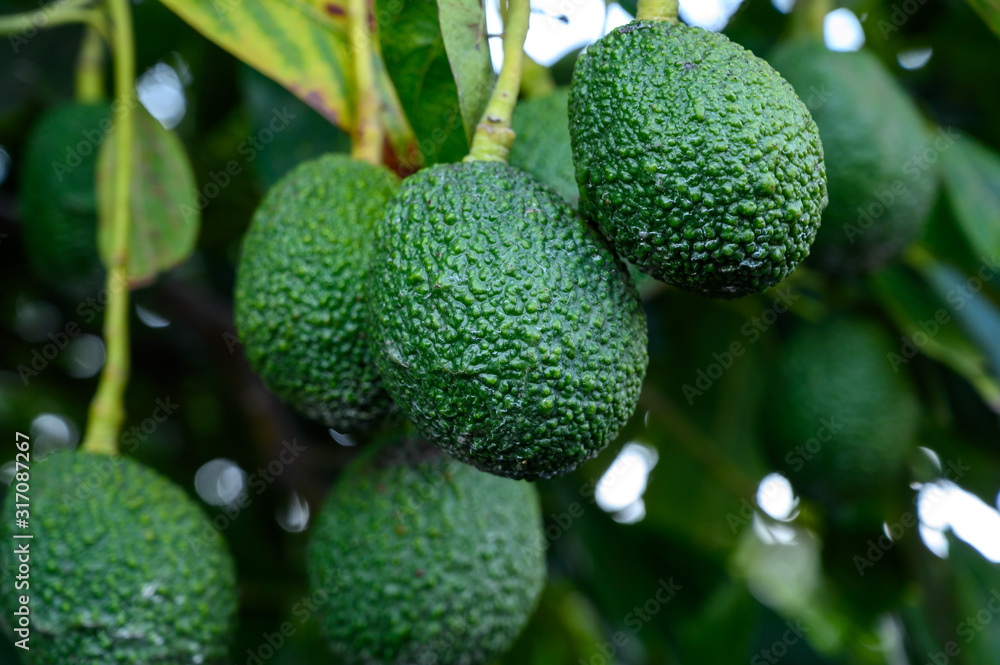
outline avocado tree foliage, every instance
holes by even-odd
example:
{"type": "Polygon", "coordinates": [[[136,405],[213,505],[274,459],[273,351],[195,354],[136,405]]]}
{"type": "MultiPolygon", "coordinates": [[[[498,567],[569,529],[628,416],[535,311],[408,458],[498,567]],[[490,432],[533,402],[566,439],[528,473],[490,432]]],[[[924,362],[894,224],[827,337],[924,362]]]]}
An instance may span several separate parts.
{"type": "Polygon", "coordinates": [[[1000,55],[1000,8],[981,0],[960,4],[745,0],[721,32],[698,27],[697,3],[651,0],[614,5],[636,16],[547,68],[526,57],[526,33],[575,19],[525,0],[500,0],[503,35],[487,31],[487,8],[475,0],[61,0],[0,0],[0,268],[3,272],[0,424],[31,444],[31,468],[17,467],[14,447],[0,449],[13,480],[0,516],[0,661],[40,663],[505,663],[991,663],[1000,660],[1000,486],[1000,90],[993,84],[1000,55]],[[857,16],[866,41],[857,53],[829,48],[832,10],[857,16]],[[29,484],[33,542],[29,565],[12,550],[29,484]],[[167,89],[182,101],[170,114],[154,101],[167,89]],[[502,42],[503,66],[495,74],[489,51],[502,42]]]}

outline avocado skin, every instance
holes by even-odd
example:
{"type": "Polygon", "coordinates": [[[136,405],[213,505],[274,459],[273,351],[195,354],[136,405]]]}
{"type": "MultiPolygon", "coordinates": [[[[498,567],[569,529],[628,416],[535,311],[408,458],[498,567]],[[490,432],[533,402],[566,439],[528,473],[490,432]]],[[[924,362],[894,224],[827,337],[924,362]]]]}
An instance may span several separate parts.
{"type": "Polygon", "coordinates": [[[803,495],[822,500],[839,500],[864,496],[898,473],[914,444],[918,424],[919,402],[905,367],[895,373],[887,357],[899,348],[877,322],[855,316],[839,316],[819,324],[804,324],[790,335],[775,365],[765,437],[770,456],[803,495]]]}
{"type": "Polygon", "coordinates": [[[388,170],[332,153],[299,165],[271,188],[255,214],[245,239],[238,267],[235,294],[235,322],[251,365],[275,394],[308,417],[341,432],[362,433],[389,421],[398,413],[382,385],[366,340],[366,288],[370,266],[374,224],[398,185],[398,178],[388,170]]]}
{"type": "Polygon", "coordinates": [[[110,125],[111,108],[107,103],[91,104],[70,103],[50,110],[38,121],[27,141],[20,192],[24,242],[27,256],[34,272],[47,283],[71,296],[83,295],[100,289],[105,275],[98,251],[97,230],[96,166],[100,140],[95,144],[93,137],[101,138],[110,125]]]}
{"type": "Polygon", "coordinates": [[[496,161],[432,166],[405,180],[376,231],[376,255],[371,285],[371,333],[376,362],[390,394],[426,438],[454,456],[483,470],[514,478],[546,478],[565,473],[604,448],[633,413],[647,364],[645,316],[630,276],[601,239],[558,195],[522,171],[496,161]]]}
{"type": "Polygon", "coordinates": [[[893,76],[874,55],[866,51],[847,53],[830,51],[821,42],[802,39],[779,46],[769,60],[804,98],[811,101],[811,110],[823,142],[830,198],[809,262],[837,275],[870,272],[886,264],[921,235],[935,201],[938,179],[937,159],[932,163],[921,157],[931,140],[918,110],[893,76]]]}
{"type": "Polygon", "coordinates": [[[583,216],[595,220],[618,253],[654,278],[707,297],[736,298],[760,291],[782,280],[807,256],[827,201],[822,148],[815,124],[793,90],[769,65],[722,35],[679,24],[636,21],[616,29],[587,49],[578,61],[570,87],[569,124],[583,216]]]}
{"type": "MultiPolygon", "coordinates": [[[[32,633],[29,650],[20,653],[25,665],[66,665],[72,663],[103,663],[119,665],[146,665],[150,663],[190,663],[200,655],[203,663],[221,665],[228,661],[228,643],[234,631],[237,597],[234,565],[225,543],[198,505],[172,482],[129,458],[68,451],[55,453],[30,466],[30,529],[16,532],[32,534],[30,592],[15,590],[15,576],[7,575],[0,583],[0,604],[4,621],[10,621],[18,595],[30,594],[32,633]]],[[[13,484],[4,499],[0,534],[6,543],[21,543],[13,538],[16,499],[13,484]]],[[[0,549],[4,570],[16,570],[18,565],[13,546],[0,549]]],[[[8,622],[4,630],[12,636],[8,622]]]]}
{"type": "Polygon", "coordinates": [[[517,136],[510,150],[508,163],[533,175],[554,190],[572,206],[576,206],[579,199],[579,191],[576,181],[568,125],[568,103],[569,87],[564,87],[542,96],[520,101],[515,108],[512,119],[512,128],[517,136]]]}
{"type": "Polygon", "coordinates": [[[509,648],[532,614],[545,580],[545,563],[539,499],[534,485],[482,473],[447,456],[423,442],[408,441],[387,445],[358,459],[337,482],[320,510],[307,554],[308,574],[312,592],[328,599],[317,618],[332,650],[345,665],[406,665],[417,663],[444,665],[475,665],[491,662],[509,648]]]}

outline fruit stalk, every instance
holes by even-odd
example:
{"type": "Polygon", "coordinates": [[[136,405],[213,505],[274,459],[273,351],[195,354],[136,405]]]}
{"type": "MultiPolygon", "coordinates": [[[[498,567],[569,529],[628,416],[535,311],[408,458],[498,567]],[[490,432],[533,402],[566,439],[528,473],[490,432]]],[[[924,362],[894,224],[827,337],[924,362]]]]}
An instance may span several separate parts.
{"type": "Polygon", "coordinates": [[[76,98],[79,103],[94,103],[103,99],[105,93],[103,72],[104,52],[103,38],[99,30],[89,25],[85,32],[76,64],[75,80],[76,98]]]}
{"type": "Polygon", "coordinates": [[[499,77],[486,109],[477,127],[469,154],[464,161],[506,161],[515,136],[511,126],[512,113],[517,100],[522,74],[524,56],[523,47],[528,28],[530,13],[529,0],[511,0],[504,25],[503,41],[504,61],[499,77]]]}
{"type": "Polygon", "coordinates": [[[380,106],[375,73],[373,43],[376,38],[374,23],[371,19],[371,0],[350,0],[349,9],[349,21],[350,41],[353,54],[356,85],[356,113],[354,130],[352,138],[352,157],[376,165],[382,164],[384,132],[380,116],[380,106]]]}
{"type": "Polygon", "coordinates": [[[663,21],[671,23],[677,23],[678,19],[678,0],[639,0],[637,8],[637,13],[636,17],[638,20],[659,21],[663,21]]]}
{"type": "Polygon", "coordinates": [[[0,16],[0,35],[21,33],[37,29],[41,27],[51,27],[80,22],[89,24],[106,36],[107,26],[100,11],[87,9],[92,0],[64,0],[46,5],[44,13],[40,10],[36,10],[0,16]]]}
{"type": "Polygon", "coordinates": [[[135,68],[134,40],[129,0],[109,0],[108,7],[113,24],[113,38],[116,100],[115,109],[115,126],[117,158],[112,209],[112,251],[109,258],[107,285],[108,302],[104,323],[104,336],[107,347],[107,358],[95,396],[90,406],[88,428],[82,446],[87,452],[113,454],[118,453],[118,437],[124,417],[123,398],[130,368],[128,322],[129,293],[127,273],[130,231],[130,213],[129,196],[134,134],[134,119],[132,108],[134,104],[135,68]]]}
{"type": "Polygon", "coordinates": [[[792,14],[791,25],[791,35],[796,36],[805,36],[823,39],[825,17],[833,8],[833,0],[797,0],[792,14]]]}

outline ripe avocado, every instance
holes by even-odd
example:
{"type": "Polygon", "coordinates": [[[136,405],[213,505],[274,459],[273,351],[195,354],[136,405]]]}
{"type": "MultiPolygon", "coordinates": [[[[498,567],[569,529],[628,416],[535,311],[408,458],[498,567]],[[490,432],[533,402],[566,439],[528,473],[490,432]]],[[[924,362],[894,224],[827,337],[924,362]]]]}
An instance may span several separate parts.
{"type": "Polygon", "coordinates": [[[545,561],[538,493],[532,484],[482,473],[447,456],[424,442],[404,441],[386,445],[358,459],[335,485],[319,513],[307,554],[309,580],[313,593],[327,599],[317,618],[333,652],[347,665],[406,665],[417,663],[444,665],[476,665],[488,663],[508,649],[533,613],[545,579],[545,561]]]}
{"type": "Polygon", "coordinates": [[[808,254],[827,200],[822,149],[817,128],[792,88],[768,64],[720,34],[680,24],[636,21],[610,32],[581,55],[572,79],[569,104],[569,124],[583,216],[595,220],[619,254],[653,277],[704,296],[734,298],[758,292],[784,279],[808,254]]]}
{"type": "Polygon", "coordinates": [[[270,189],[255,215],[245,238],[238,268],[235,295],[235,322],[251,365],[274,393],[307,416],[341,432],[362,432],[377,426],[397,412],[382,386],[366,340],[366,293],[375,221],[384,213],[386,203],[398,185],[398,178],[386,169],[351,159],[348,155],[330,154],[301,164],[270,189]]]}
{"type": "Polygon", "coordinates": [[[871,271],[889,262],[921,234],[934,202],[938,180],[936,164],[922,157],[930,138],[918,110],[894,78],[874,55],[866,51],[847,53],[829,51],[820,41],[798,40],[781,45],[769,60],[809,103],[824,146],[830,202],[823,214],[823,220],[809,261],[832,273],[848,274],[871,271]]]}
{"type": "MultiPolygon", "coordinates": [[[[16,479],[4,499],[0,535],[6,543],[30,542],[30,608],[33,633],[29,650],[20,653],[27,665],[51,665],[84,662],[130,665],[197,662],[220,665],[228,661],[228,642],[234,630],[237,599],[234,564],[224,542],[197,504],[173,483],[131,459],[79,452],[58,452],[32,465],[30,472],[30,522],[26,532],[15,528],[16,479]],[[33,535],[30,541],[12,540],[14,531],[33,535]]],[[[19,595],[13,574],[0,580],[0,606],[7,629],[19,595]]],[[[16,570],[18,562],[13,546],[0,548],[3,570],[16,570]]]]}
{"type": "Polygon", "coordinates": [[[48,111],[35,126],[27,142],[21,185],[21,213],[26,252],[34,272],[47,282],[71,295],[81,295],[101,289],[104,273],[97,247],[97,209],[95,177],[97,156],[100,140],[110,125],[110,106],[104,103],[94,104],[71,103],[48,111]]]}
{"type": "Polygon", "coordinates": [[[788,338],[774,369],[765,440],[771,459],[785,471],[793,485],[803,494],[820,499],[841,499],[865,494],[898,472],[913,446],[918,423],[919,403],[906,371],[895,372],[889,363],[888,354],[898,350],[889,336],[876,322],[861,318],[843,316],[815,325],[803,325],[788,338]]]}
{"type": "Polygon", "coordinates": [[[483,470],[514,478],[550,477],[569,471],[604,448],[633,413],[646,367],[646,319],[630,276],[599,236],[554,192],[524,172],[499,162],[469,162],[430,167],[405,180],[376,231],[376,250],[371,285],[370,329],[378,367],[390,394],[432,444],[483,470]]]}
{"type": "Polygon", "coordinates": [[[522,101],[517,104],[512,117],[512,127],[517,137],[510,149],[509,164],[531,174],[553,189],[571,205],[576,206],[579,199],[579,190],[576,182],[567,121],[569,87],[564,87],[543,96],[522,101]]]}

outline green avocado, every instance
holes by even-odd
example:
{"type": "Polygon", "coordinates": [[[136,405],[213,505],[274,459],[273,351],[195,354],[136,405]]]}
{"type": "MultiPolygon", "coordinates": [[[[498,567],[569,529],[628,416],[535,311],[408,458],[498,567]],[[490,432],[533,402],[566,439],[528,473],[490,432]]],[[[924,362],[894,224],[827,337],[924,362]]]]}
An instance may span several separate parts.
{"type": "Polygon", "coordinates": [[[252,367],[276,395],[307,416],[341,432],[363,432],[378,426],[397,412],[383,387],[368,347],[366,327],[366,292],[375,224],[398,185],[398,178],[386,169],[355,160],[346,155],[332,154],[301,164],[271,188],[255,214],[245,238],[238,267],[235,294],[235,324],[252,367]]]}
{"type": "Polygon", "coordinates": [[[71,295],[80,295],[99,290],[103,282],[104,270],[98,253],[97,236],[96,163],[100,143],[111,124],[109,105],[72,103],[49,110],[38,122],[27,141],[21,184],[21,214],[26,253],[33,271],[46,282],[71,295]]]}
{"type": "Polygon", "coordinates": [[[579,199],[579,190],[576,182],[568,126],[568,103],[569,87],[563,87],[549,94],[519,102],[515,108],[512,119],[512,128],[515,132],[516,138],[510,150],[508,163],[533,175],[575,207],[579,199]]]}
{"type": "Polygon", "coordinates": [[[938,179],[936,154],[931,160],[923,156],[931,140],[918,110],[896,80],[874,55],[865,51],[847,53],[830,51],[819,41],[799,40],[781,45],[769,60],[808,103],[823,143],[828,180],[829,202],[809,261],[832,273],[847,274],[873,271],[891,260],[920,235],[935,199],[938,179]]]}
{"type": "Polygon", "coordinates": [[[539,495],[533,485],[483,473],[450,458],[424,442],[406,441],[383,446],[356,461],[335,485],[319,513],[307,554],[309,582],[314,596],[325,600],[317,618],[332,650],[345,665],[407,665],[425,663],[440,665],[485,665],[507,650],[525,625],[537,603],[546,576],[539,495]]]}
{"type": "Polygon", "coordinates": [[[816,125],[793,89],[766,63],[722,35],[677,23],[636,21],[616,29],[588,48],[578,61],[572,80],[569,104],[569,125],[583,216],[595,220],[618,253],[654,278],[708,297],[735,298],[758,292],[784,279],[807,256],[827,200],[822,149],[816,125]]]}
{"type": "Polygon", "coordinates": [[[631,278],[600,237],[556,194],[528,174],[500,162],[467,162],[430,167],[405,180],[376,231],[376,251],[370,291],[370,327],[376,362],[390,394],[426,438],[454,456],[483,470],[514,478],[546,478],[564,473],[603,450],[634,411],[647,362],[645,316],[631,278]]]}
{"type": "Polygon", "coordinates": [[[224,541],[198,506],[175,484],[129,458],[74,452],[59,452],[31,465],[27,480],[16,475],[3,501],[0,536],[7,545],[0,549],[3,570],[16,571],[20,563],[14,547],[27,542],[30,556],[29,586],[17,587],[14,575],[5,575],[0,582],[0,610],[6,633],[16,639],[11,621],[21,595],[30,597],[30,650],[20,652],[25,665],[64,665],[68,663],[96,663],[120,665],[146,665],[152,663],[185,663],[222,664],[228,662],[228,643],[234,630],[237,599],[234,565],[224,541]],[[24,501],[15,492],[27,495],[30,513],[28,529],[15,529],[15,505],[24,501]],[[33,535],[31,540],[14,540],[14,533],[33,535]],[[22,481],[29,487],[27,493],[18,487],[22,481]]]}
{"type": "Polygon", "coordinates": [[[899,347],[877,323],[863,318],[843,316],[797,329],[786,342],[774,367],[764,439],[770,456],[801,494],[819,499],[845,499],[867,494],[898,473],[914,444],[919,412],[918,400],[905,366],[891,366],[890,357],[899,347]]]}

